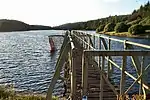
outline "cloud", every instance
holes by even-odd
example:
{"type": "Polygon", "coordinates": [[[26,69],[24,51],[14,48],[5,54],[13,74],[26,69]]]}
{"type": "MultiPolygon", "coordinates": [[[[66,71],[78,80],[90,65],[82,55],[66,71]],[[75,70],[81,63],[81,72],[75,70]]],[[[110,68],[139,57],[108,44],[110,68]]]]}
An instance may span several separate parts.
{"type": "Polygon", "coordinates": [[[105,2],[113,2],[111,3],[115,2],[114,3],[121,1],[122,0],[102,0],[105,2]]]}

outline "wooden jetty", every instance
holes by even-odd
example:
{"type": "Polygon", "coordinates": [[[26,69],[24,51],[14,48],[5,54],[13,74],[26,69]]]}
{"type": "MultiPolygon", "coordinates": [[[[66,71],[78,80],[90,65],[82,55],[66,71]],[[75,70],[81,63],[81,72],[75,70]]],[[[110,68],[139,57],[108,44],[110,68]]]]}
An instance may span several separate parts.
{"type": "MultiPolygon", "coordinates": [[[[90,34],[82,32],[72,31],[71,32],[67,31],[64,37],[64,41],[61,48],[60,55],[56,64],[56,70],[48,90],[46,99],[48,100],[52,100],[52,93],[55,85],[58,79],[59,80],[60,79],[64,81],[64,86],[65,90],[63,95],[66,100],[82,100],[83,97],[87,97],[88,100],[128,100],[128,93],[137,82],[139,84],[139,88],[138,95],[139,100],[146,100],[146,96],[149,92],[150,90],[149,83],[146,82],[144,74],[148,71],[150,64],[146,65],[144,64],[145,56],[150,56],[150,52],[148,49],[150,49],[150,46],[136,43],[124,40],[121,40],[113,38],[103,36],[96,34],[90,34]],[[119,68],[120,72],[120,85],[116,86],[111,78],[113,70],[113,67],[119,68]],[[126,67],[128,62],[127,57],[131,57],[133,65],[136,71],[137,77],[128,72],[127,73],[126,67]],[[124,47],[123,50],[112,50],[111,47],[111,41],[116,41],[123,44],[124,47]],[[121,56],[122,60],[122,63],[120,67],[113,59],[114,56],[121,56]],[[129,85],[131,86],[126,87],[127,81],[128,81],[126,78],[127,76],[134,80],[132,84],[129,85]],[[135,50],[133,49],[133,45],[144,48],[148,48],[146,49],[148,50],[135,50]],[[61,76],[60,73],[62,71],[64,72],[64,76],[61,76]],[[137,58],[141,55],[141,59],[137,58]]],[[[134,98],[137,99],[137,97],[134,98]]]]}

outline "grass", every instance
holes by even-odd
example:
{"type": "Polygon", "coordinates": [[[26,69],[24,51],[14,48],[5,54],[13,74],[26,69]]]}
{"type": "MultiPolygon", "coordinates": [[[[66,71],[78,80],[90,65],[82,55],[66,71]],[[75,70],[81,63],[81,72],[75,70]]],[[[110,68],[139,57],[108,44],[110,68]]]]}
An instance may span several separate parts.
{"type": "MultiPolygon", "coordinates": [[[[35,95],[31,94],[33,95],[27,94],[29,95],[21,94],[16,94],[12,87],[0,86],[0,100],[46,100],[45,96],[41,95],[35,95]]],[[[58,97],[53,97],[53,99],[51,100],[58,100],[58,97]]]]}
{"type": "Polygon", "coordinates": [[[123,32],[117,33],[115,31],[111,32],[102,32],[104,31],[98,33],[103,34],[104,34],[112,36],[117,36],[126,37],[130,37],[143,38],[149,38],[150,36],[150,30],[148,30],[144,33],[142,33],[138,35],[133,35],[127,32],[123,32]]]}

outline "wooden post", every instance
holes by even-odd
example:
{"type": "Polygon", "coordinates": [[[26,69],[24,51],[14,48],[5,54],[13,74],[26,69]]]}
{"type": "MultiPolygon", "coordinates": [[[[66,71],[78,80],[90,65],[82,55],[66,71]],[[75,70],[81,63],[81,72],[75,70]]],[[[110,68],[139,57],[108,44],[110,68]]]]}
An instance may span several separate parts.
{"type": "Polygon", "coordinates": [[[101,71],[102,73],[100,75],[100,100],[103,100],[103,88],[104,84],[103,75],[102,75],[104,71],[105,61],[105,56],[102,56],[102,62],[101,71]]]}
{"type": "Polygon", "coordinates": [[[76,67],[75,69],[76,66],[75,59],[76,61],[75,50],[74,48],[71,52],[72,57],[71,58],[71,67],[72,65],[71,72],[71,95],[72,99],[70,100],[76,100],[76,67]]]}
{"type": "MultiPolygon", "coordinates": [[[[142,87],[143,82],[143,78],[141,77],[140,81],[141,83],[139,89],[139,95],[142,95],[142,91],[143,85],[142,87]]],[[[141,66],[140,73],[143,74],[143,70],[144,66],[143,67],[144,63],[144,57],[142,56],[141,66]]]]}
{"type": "Polygon", "coordinates": [[[52,79],[49,87],[47,92],[46,99],[47,100],[52,100],[52,93],[55,85],[60,76],[60,72],[62,69],[62,67],[64,63],[65,58],[64,60],[64,58],[67,54],[69,50],[67,42],[68,42],[68,33],[65,34],[67,35],[65,35],[63,43],[61,48],[59,57],[56,64],[56,70],[52,79]]]}
{"type": "MultiPolygon", "coordinates": [[[[98,69],[101,70],[101,56],[98,56],[98,69]]],[[[99,44],[98,44],[98,49],[101,50],[101,38],[99,37],[98,42],[99,44]]],[[[99,93],[99,98],[101,100],[100,96],[101,97],[101,93],[99,93]]],[[[101,83],[100,83],[100,87],[101,87],[101,83]]],[[[100,73],[100,76],[102,73],[100,73]]],[[[100,80],[102,77],[100,77],[100,80]]],[[[101,81],[100,82],[101,82],[101,81]]]]}
{"type": "MultiPolygon", "coordinates": [[[[120,88],[120,95],[123,95],[125,91],[125,81],[126,73],[125,75],[126,65],[126,56],[123,56],[122,61],[122,68],[121,75],[120,88]]],[[[128,48],[126,46],[126,39],[124,42],[124,49],[128,48]]]]}
{"type": "Polygon", "coordinates": [[[126,56],[123,56],[122,65],[121,77],[120,86],[120,95],[123,95],[124,94],[125,86],[125,81],[126,73],[125,75],[126,63],[126,56]]]}
{"type": "MultiPolygon", "coordinates": [[[[107,77],[109,80],[109,78],[112,73],[112,67],[110,62],[109,61],[109,60],[108,61],[107,73],[107,77]],[[111,71],[110,73],[110,69],[111,67],[111,71]]],[[[109,37],[108,39],[108,50],[110,50],[111,45],[111,41],[109,37]]],[[[109,59],[111,59],[111,57],[109,55],[108,58],[109,59]]]]}
{"type": "Polygon", "coordinates": [[[88,50],[90,50],[90,36],[88,36],[88,50]]]}
{"type": "Polygon", "coordinates": [[[95,35],[93,35],[93,46],[95,49],[95,35]]]}
{"type": "Polygon", "coordinates": [[[83,52],[82,59],[82,96],[86,95],[87,93],[88,81],[87,82],[88,78],[88,66],[85,65],[89,65],[86,63],[88,63],[85,53],[86,52],[83,52]]]}
{"type": "Polygon", "coordinates": [[[99,37],[99,42],[98,40],[99,43],[99,47],[98,45],[100,51],[101,49],[101,37],[99,37]]]}

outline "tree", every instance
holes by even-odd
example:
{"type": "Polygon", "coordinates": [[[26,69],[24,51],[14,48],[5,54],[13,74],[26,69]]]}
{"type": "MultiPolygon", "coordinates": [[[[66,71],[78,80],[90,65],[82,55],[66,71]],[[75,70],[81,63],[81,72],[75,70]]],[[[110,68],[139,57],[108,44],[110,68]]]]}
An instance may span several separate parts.
{"type": "Polygon", "coordinates": [[[113,23],[108,23],[104,28],[105,33],[106,32],[109,32],[114,31],[115,24],[113,23]]]}
{"type": "Polygon", "coordinates": [[[117,25],[115,27],[115,31],[116,33],[121,32],[127,32],[128,30],[128,25],[127,25],[123,22],[119,22],[121,23],[117,23],[117,25]]]}
{"type": "Polygon", "coordinates": [[[100,25],[96,30],[97,33],[103,31],[105,26],[106,25],[100,25]]]}
{"type": "Polygon", "coordinates": [[[132,25],[128,30],[129,33],[134,35],[139,34],[145,33],[145,29],[142,25],[136,24],[137,25],[132,25]]]}

